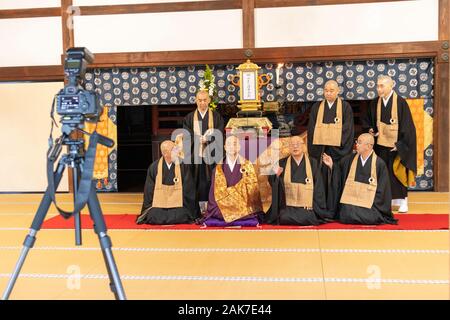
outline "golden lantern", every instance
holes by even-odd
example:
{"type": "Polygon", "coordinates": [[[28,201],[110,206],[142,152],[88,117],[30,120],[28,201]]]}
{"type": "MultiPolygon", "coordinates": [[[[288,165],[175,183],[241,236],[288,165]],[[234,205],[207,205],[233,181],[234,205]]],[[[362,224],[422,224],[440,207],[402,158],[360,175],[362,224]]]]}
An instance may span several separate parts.
{"type": "Polygon", "coordinates": [[[245,61],[247,62],[241,64],[236,68],[239,72],[239,74],[232,77],[231,82],[234,85],[240,87],[240,98],[238,107],[243,111],[258,111],[261,109],[261,105],[260,88],[263,86],[268,84],[270,80],[269,76],[267,74],[263,74],[259,75],[258,70],[262,68],[249,60],[245,61]]]}

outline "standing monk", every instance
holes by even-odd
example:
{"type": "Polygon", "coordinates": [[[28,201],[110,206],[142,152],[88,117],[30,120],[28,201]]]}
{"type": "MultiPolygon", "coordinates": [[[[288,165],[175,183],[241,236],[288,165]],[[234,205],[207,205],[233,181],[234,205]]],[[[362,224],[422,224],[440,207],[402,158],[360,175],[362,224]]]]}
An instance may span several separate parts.
{"type": "Polygon", "coordinates": [[[416,131],[410,110],[406,101],[393,90],[394,82],[389,76],[383,75],[378,78],[377,85],[377,89],[379,97],[374,99],[370,104],[364,124],[365,130],[376,137],[375,152],[383,159],[387,166],[390,180],[392,196],[392,205],[399,205],[399,213],[406,213],[408,210],[407,195],[407,187],[415,185],[415,175],[417,171],[417,160],[416,131]]]}
{"type": "MultiPolygon", "coordinates": [[[[211,174],[215,164],[211,159],[215,154],[209,155],[205,150],[208,145],[215,142],[213,135],[215,129],[223,135],[224,123],[222,116],[217,112],[209,109],[209,105],[211,100],[208,91],[204,90],[199,90],[196,96],[197,109],[186,116],[183,122],[183,128],[189,131],[191,142],[191,153],[192,173],[195,181],[196,191],[196,197],[198,202],[206,204],[208,200],[209,191],[211,184],[211,174]]],[[[220,143],[221,150],[223,139],[220,143]]],[[[200,207],[206,207],[202,205],[200,207]]]]}
{"type": "Polygon", "coordinates": [[[325,99],[313,105],[310,113],[308,127],[308,154],[317,161],[321,173],[324,180],[327,204],[326,205],[328,211],[335,213],[338,199],[334,199],[329,193],[326,187],[330,185],[331,173],[327,167],[322,165],[322,154],[330,155],[334,162],[337,162],[345,156],[351,153],[353,147],[354,131],[354,122],[352,109],[349,103],[338,97],[339,89],[338,83],[334,80],[330,80],[325,83],[324,90],[325,99]]]}

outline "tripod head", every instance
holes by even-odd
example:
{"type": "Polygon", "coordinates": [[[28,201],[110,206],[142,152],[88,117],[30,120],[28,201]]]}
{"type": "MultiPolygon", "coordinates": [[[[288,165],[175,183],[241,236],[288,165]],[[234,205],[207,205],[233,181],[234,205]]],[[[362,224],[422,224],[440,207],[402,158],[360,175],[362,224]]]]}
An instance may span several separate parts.
{"type": "MultiPolygon", "coordinates": [[[[103,106],[96,92],[85,90],[82,86],[82,79],[86,72],[87,64],[94,61],[94,56],[87,48],[81,47],[75,47],[67,49],[64,66],[65,80],[65,86],[58,93],[55,97],[52,107],[51,116],[55,125],[54,114],[55,101],[56,103],[56,111],[61,117],[60,119],[62,135],[54,142],[51,138],[49,142],[50,148],[48,154],[49,158],[56,160],[60,154],[62,145],[69,145],[70,154],[75,154],[75,151],[79,157],[83,157],[83,141],[74,134],[77,131],[88,135],[92,135],[84,130],[85,121],[97,123],[104,110],[103,106]]],[[[114,146],[114,141],[106,137],[99,135],[98,143],[110,147],[114,146]]]]}

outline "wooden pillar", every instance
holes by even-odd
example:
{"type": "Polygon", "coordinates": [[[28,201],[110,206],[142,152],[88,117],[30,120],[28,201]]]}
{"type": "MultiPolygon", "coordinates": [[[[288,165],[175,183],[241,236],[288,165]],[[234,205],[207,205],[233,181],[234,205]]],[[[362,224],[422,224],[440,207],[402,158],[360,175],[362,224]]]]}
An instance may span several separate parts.
{"type": "Polygon", "coordinates": [[[433,137],[435,149],[434,156],[435,186],[435,191],[444,192],[449,192],[449,134],[449,110],[450,106],[449,97],[450,92],[449,69],[449,45],[450,24],[449,21],[450,15],[449,11],[450,7],[450,0],[439,0],[439,39],[440,47],[435,62],[435,103],[434,132],[433,137]]]}
{"type": "Polygon", "coordinates": [[[254,14],[255,4],[255,0],[242,0],[243,30],[243,48],[255,48],[255,23],[254,14]]]}
{"type": "MultiPolygon", "coordinates": [[[[74,46],[74,42],[73,19],[71,7],[73,6],[72,0],[61,0],[61,17],[62,37],[63,49],[62,47],[63,52],[61,64],[62,64],[64,68],[64,61],[65,53],[67,49],[74,46]]],[[[69,192],[73,193],[73,172],[71,168],[68,168],[68,174],[69,192]]],[[[71,138],[80,138],[82,134],[75,132],[71,134],[71,138]]]]}

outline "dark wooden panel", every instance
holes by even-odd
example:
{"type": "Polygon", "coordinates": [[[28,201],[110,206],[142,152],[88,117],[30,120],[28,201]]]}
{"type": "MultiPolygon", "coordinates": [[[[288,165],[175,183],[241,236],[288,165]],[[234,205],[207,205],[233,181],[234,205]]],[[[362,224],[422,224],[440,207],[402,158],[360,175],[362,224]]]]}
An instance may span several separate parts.
{"type": "Polygon", "coordinates": [[[449,131],[449,63],[441,63],[437,62],[435,66],[435,97],[434,106],[435,110],[433,140],[435,148],[434,149],[434,167],[435,191],[444,192],[449,192],[449,131]]]}
{"type": "Polygon", "coordinates": [[[254,16],[255,0],[242,0],[242,5],[243,27],[243,48],[255,48],[255,21],[254,16]]]}
{"type": "Polygon", "coordinates": [[[328,5],[349,4],[374,3],[389,2],[403,1],[407,1],[405,0],[360,0],[362,1],[356,0],[255,0],[255,8],[266,8],[283,7],[306,6],[328,5]]]}
{"type": "MultiPolygon", "coordinates": [[[[252,49],[253,55],[251,60],[257,62],[311,61],[332,60],[363,59],[377,59],[400,57],[433,57],[437,55],[440,49],[441,43],[438,41],[427,41],[423,42],[415,42],[380,44],[347,45],[272,48],[260,48],[252,49]]],[[[97,67],[130,66],[152,66],[175,65],[203,64],[208,63],[212,64],[231,63],[240,63],[246,59],[245,53],[245,49],[226,49],[224,50],[204,50],[182,51],[147,52],[119,53],[99,53],[95,55],[95,60],[92,66],[97,67]]]]}
{"type": "Polygon", "coordinates": [[[443,48],[444,41],[448,43],[450,36],[450,0],[439,0],[439,40],[442,40],[440,50],[437,56],[435,68],[435,111],[434,132],[433,137],[435,149],[434,156],[435,188],[436,191],[445,192],[449,192],[449,156],[449,137],[449,110],[450,106],[449,95],[449,64],[448,62],[449,50],[443,48]]]}
{"type": "Polygon", "coordinates": [[[46,17],[53,17],[61,15],[61,11],[60,7],[50,7],[48,8],[40,8],[20,9],[0,10],[0,19],[23,18],[46,17]]]}
{"type": "Polygon", "coordinates": [[[120,5],[94,6],[80,6],[80,15],[98,15],[121,14],[149,13],[168,12],[198,11],[211,10],[241,9],[241,0],[222,0],[220,1],[199,1],[183,2],[161,3],[138,4],[120,5]]]}
{"type": "Polygon", "coordinates": [[[13,67],[4,67],[0,68],[0,81],[9,81],[32,80],[55,80],[62,81],[64,78],[64,74],[62,66],[58,65],[53,65],[49,66],[35,66],[13,67]]]}

